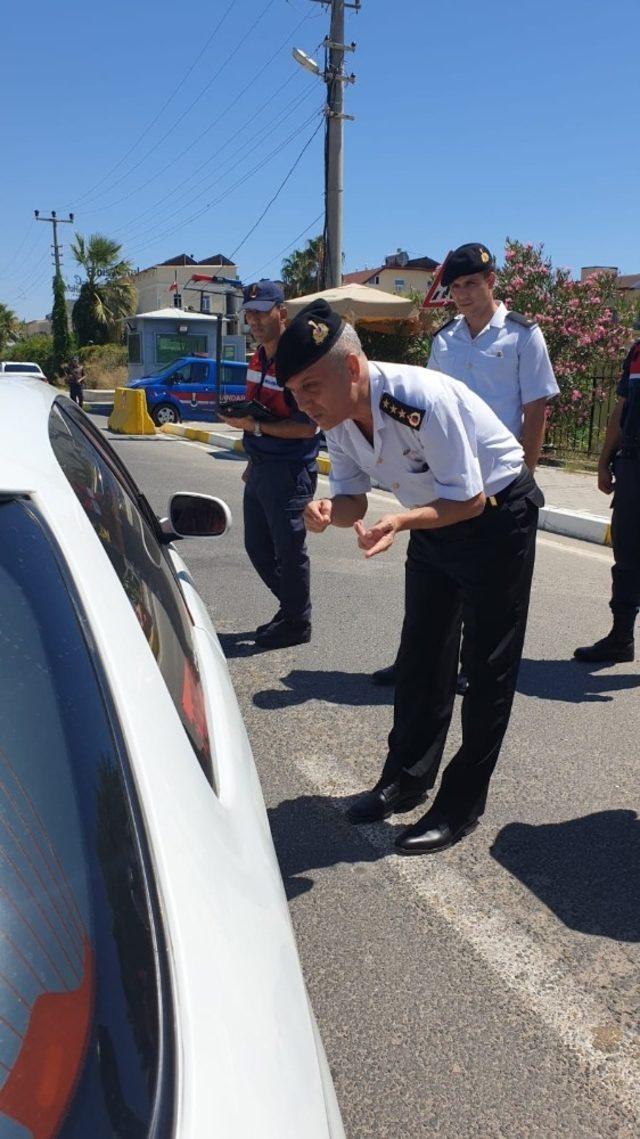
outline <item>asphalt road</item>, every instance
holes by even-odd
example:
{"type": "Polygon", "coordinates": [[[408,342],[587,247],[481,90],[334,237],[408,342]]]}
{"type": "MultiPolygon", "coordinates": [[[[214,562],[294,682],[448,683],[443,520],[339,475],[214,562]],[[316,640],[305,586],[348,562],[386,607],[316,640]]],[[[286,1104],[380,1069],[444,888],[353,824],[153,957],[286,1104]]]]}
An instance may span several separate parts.
{"type": "MultiPolygon", "coordinates": [[[[459,1139],[637,1136],[640,1130],[640,1043],[638,1036],[640,825],[637,818],[640,664],[587,668],[570,660],[574,646],[591,642],[607,630],[610,553],[603,548],[541,536],[529,628],[514,712],[482,824],[465,842],[434,858],[403,859],[391,853],[398,822],[353,829],[344,818],[350,796],[376,781],[393,711],[389,692],[370,685],[368,672],[393,660],[401,622],[404,539],[384,556],[365,562],[349,532],[311,536],[314,614],[311,644],[270,653],[255,652],[250,632],[277,608],[243,553],[239,457],[180,440],[156,437],[147,441],[114,441],[156,509],[164,514],[171,490],[190,489],[218,494],[230,504],[236,525],[222,540],[185,542],[180,545],[221,637],[255,754],[309,989],[324,1039],[350,1139],[419,1139],[430,1136],[459,1139]]],[[[388,511],[393,499],[377,494],[370,515],[388,511]]],[[[451,756],[460,738],[456,715],[446,753],[451,756]]]]}

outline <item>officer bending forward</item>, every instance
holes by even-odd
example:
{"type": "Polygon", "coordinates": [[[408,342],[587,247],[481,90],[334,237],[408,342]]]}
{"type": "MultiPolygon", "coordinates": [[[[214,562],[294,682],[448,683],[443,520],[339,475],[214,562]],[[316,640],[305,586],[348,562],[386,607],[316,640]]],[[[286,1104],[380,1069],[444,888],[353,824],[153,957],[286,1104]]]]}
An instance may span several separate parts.
{"type": "Polygon", "coordinates": [[[353,823],[374,822],[422,803],[436,779],[453,710],[463,606],[468,647],[467,668],[470,684],[462,706],[462,745],[446,769],[429,813],[399,836],[395,846],[406,855],[443,850],[473,829],[485,808],[488,786],[509,720],[524,639],[535,552],[535,534],[542,495],[523,463],[523,448],[485,403],[462,383],[431,369],[367,361],[355,331],[320,299],[301,311],[281,337],[276,355],[276,375],[292,392],[299,407],[325,431],[331,462],[331,497],[309,503],[305,513],[307,528],[320,533],[330,525],[355,528],[358,544],[368,558],[388,550],[399,530],[411,530],[406,566],[405,614],[397,666],[394,717],[386,762],[375,788],[361,795],[347,813],[353,823]],[[393,489],[405,511],[382,518],[369,528],[362,523],[372,478],[393,489]]]}

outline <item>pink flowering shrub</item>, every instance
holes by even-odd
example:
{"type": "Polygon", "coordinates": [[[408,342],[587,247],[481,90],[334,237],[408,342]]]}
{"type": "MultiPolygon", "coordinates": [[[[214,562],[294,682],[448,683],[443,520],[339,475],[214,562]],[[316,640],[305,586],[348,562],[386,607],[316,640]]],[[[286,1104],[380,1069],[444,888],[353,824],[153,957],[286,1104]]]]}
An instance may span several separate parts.
{"type": "Polygon", "coordinates": [[[625,318],[613,311],[621,309],[610,274],[594,274],[582,282],[572,280],[569,269],[554,269],[550,259],[543,254],[543,246],[506,239],[504,266],[498,270],[496,293],[508,308],[536,319],[545,337],[561,393],[549,408],[549,426],[581,426],[589,420],[593,400],[601,402],[608,398],[608,391],[599,381],[618,372],[626,349],[633,336],[625,318]]]}

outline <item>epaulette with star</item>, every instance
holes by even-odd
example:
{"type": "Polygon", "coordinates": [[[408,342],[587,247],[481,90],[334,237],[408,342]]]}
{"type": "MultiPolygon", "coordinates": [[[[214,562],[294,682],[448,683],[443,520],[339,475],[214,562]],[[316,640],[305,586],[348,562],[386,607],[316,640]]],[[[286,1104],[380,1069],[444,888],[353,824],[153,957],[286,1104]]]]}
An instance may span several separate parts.
{"type": "Polygon", "coordinates": [[[381,397],[379,406],[383,412],[402,424],[415,430],[419,429],[425,414],[425,410],[406,404],[387,393],[383,393],[381,397]]]}
{"type": "Polygon", "coordinates": [[[515,311],[507,311],[505,319],[513,321],[527,328],[534,327],[537,323],[536,319],[531,319],[515,311]]]}

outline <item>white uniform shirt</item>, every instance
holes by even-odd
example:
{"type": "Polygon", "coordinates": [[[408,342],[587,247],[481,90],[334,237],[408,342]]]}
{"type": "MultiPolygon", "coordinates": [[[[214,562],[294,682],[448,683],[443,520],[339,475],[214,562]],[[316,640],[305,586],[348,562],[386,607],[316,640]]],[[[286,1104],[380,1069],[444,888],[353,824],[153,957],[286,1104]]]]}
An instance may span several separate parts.
{"type": "Polygon", "coordinates": [[[502,302],[485,328],[473,338],[465,318],[460,316],[442,330],[434,339],[427,367],[443,372],[463,382],[483,399],[517,438],[522,437],[523,405],[544,397],[551,399],[559,392],[543,335],[537,325],[528,327],[508,318],[508,311],[502,302]]]}
{"type": "Polygon", "coordinates": [[[371,489],[372,479],[393,491],[400,502],[407,507],[426,505],[440,498],[457,501],[467,501],[483,491],[488,497],[510,485],[523,466],[523,448],[486,404],[463,384],[437,372],[414,366],[369,362],[371,408],[373,417],[373,446],[368,442],[353,420],[348,420],[325,433],[331,462],[330,487],[332,495],[365,493],[371,489]],[[395,399],[411,409],[424,410],[420,425],[414,428],[386,413],[380,405],[396,406],[395,399]]]}

